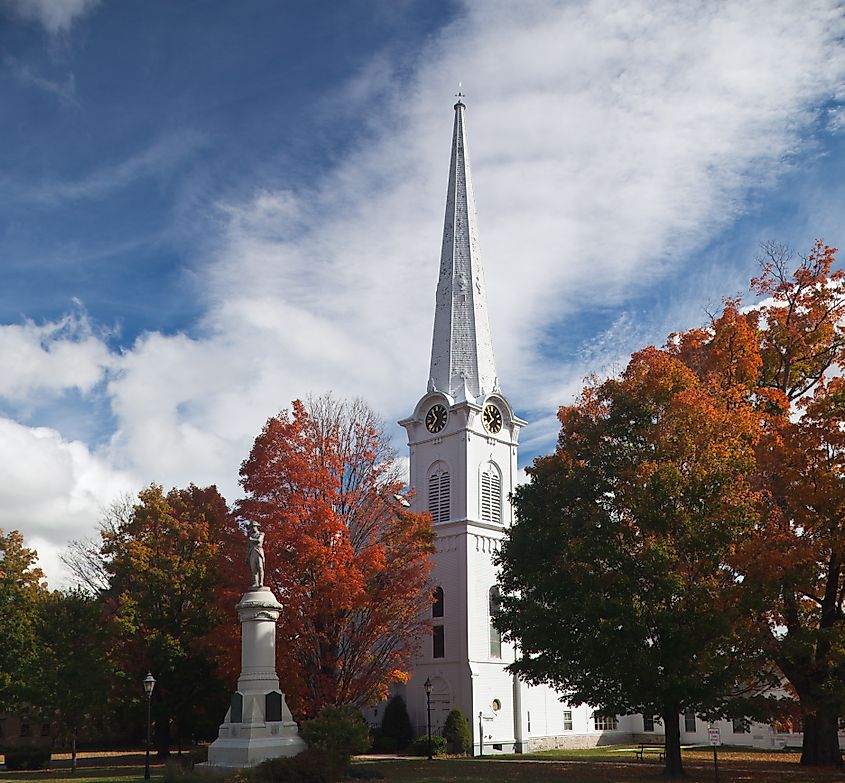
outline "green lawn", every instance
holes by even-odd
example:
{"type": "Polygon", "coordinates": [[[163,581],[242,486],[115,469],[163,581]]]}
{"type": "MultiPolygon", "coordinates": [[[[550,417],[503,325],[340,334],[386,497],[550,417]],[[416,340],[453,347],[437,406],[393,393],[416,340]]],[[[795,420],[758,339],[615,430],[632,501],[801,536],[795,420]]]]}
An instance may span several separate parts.
{"type": "MultiPolygon", "coordinates": [[[[0,772],[0,779],[6,783],[48,783],[55,780],[71,780],[75,783],[130,783],[130,781],[143,781],[144,768],[137,766],[105,766],[103,767],[80,767],[74,774],[68,769],[56,769],[37,771],[30,771],[0,772]]],[[[151,773],[151,779],[156,780],[160,783],[163,776],[163,767],[153,767],[151,773]]]]}
{"type": "MultiPolygon", "coordinates": [[[[662,765],[653,760],[631,762],[632,754],[602,748],[588,751],[566,751],[566,758],[560,757],[561,751],[514,758],[448,759],[380,759],[355,762],[355,768],[381,772],[386,783],[636,783],[662,780],[662,765]]],[[[720,755],[720,783],[831,783],[843,781],[842,772],[811,772],[798,766],[796,753],[769,754],[731,750],[720,755]]],[[[85,759],[86,764],[98,766],[83,766],[73,776],[68,769],[40,771],[0,772],[0,783],[50,783],[54,781],[72,780],[78,783],[143,783],[143,764],[124,765],[117,758],[111,762],[105,758],[85,759]]],[[[708,749],[691,749],[684,752],[684,761],[688,775],[684,783],[709,783],[713,781],[712,752],[708,749]]],[[[165,783],[164,766],[155,764],[152,771],[153,783],[165,783]]],[[[190,783],[202,783],[210,778],[196,776],[190,783]]]]}

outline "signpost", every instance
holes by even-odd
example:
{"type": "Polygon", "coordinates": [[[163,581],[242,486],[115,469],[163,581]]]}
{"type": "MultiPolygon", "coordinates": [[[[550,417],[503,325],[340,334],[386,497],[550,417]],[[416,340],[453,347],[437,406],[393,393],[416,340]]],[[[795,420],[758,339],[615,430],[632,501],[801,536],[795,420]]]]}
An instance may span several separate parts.
{"type": "Polygon", "coordinates": [[[708,737],[709,743],[713,748],[715,780],[718,783],[719,779],[717,752],[717,746],[721,745],[720,727],[711,725],[708,729],[708,737]]]}

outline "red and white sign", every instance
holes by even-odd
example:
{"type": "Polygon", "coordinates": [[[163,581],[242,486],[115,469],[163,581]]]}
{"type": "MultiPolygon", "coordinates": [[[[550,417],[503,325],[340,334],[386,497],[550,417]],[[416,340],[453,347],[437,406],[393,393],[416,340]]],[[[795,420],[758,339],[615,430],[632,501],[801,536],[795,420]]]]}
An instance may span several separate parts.
{"type": "Polygon", "coordinates": [[[721,745],[720,727],[709,727],[708,730],[708,734],[709,744],[713,746],[721,745]]]}

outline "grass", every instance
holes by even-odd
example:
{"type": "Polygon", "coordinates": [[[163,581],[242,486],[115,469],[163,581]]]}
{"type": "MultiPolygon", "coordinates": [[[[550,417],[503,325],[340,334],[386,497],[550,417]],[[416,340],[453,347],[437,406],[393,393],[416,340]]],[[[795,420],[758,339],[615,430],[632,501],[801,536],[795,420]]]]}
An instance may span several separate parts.
{"type": "MultiPolygon", "coordinates": [[[[662,781],[662,766],[656,758],[633,762],[633,745],[628,752],[607,748],[573,751],[553,751],[517,757],[487,757],[479,759],[369,759],[355,764],[384,774],[385,783],[556,783],[637,783],[662,781]]],[[[843,781],[842,773],[835,771],[811,771],[797,765],[798,754],[789,752],[767,753],[752,750],[730,749],[719,754],[720,783],[831,783],[843,781]]],[[[110,757],[89,757],[80,760],[81,766],[74,775],[67,768],[38,771],[0,772],[0,783],[47,783],[68,780],[81,783],[143,783],[143,755],[138,753],[128,764],[126,755],[110,757]]],[[[713,782],[712,751],[708,748],[685,749],[683,756],[687,775],[684,783],[709,783],[713,782]]],[[[165,783],[164,765],[155,764],[152,769],[153,783],[165,783]]],[[[196,783],[209,779],[196,776],[196,783]]]]}
{"type": "MultiPolygon", "coordinates": [[[[9,783],[50,783],[48,781],[71,780],[75,783],[130,783],[130,781],[143,781],[144,770],[142,766],[110,766],[106,767],[81,767],[73,774],[70,769],[58,769],[31,771],[0,772],[0,780],[9,783]]],[[[151,779],[161,781],[164,773],[161,767],[151,768],[151,779]]]]}
{"type": "MultiPolygon", "coordinates": [[[[383,773],[386,782],[405,783],[547,783],[637,783],[662,781],[662,765],[651,761],[634,763],[585,758],[579,761],[548,761],[536,760],[516,761],[495,759],[465,759],[407,760],[368,762],[368,766],[383,773]]],[[[760,781],[770,783],[842,783],[842,773],[833,771],[811,772],[788,763],[765,761],[747,762],[720,760],[720,783],[750,783],[760,781]]],[[[710,765],[697,764],[685,759],[686,773],[685,783],[713,783],[712,752],[710,765]]]]}

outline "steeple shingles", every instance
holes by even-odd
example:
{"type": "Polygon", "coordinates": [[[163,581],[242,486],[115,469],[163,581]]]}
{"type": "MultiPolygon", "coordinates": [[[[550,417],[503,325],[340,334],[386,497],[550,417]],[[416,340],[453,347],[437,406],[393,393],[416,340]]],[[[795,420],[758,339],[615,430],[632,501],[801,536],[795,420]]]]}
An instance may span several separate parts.
{"type": "Polygon", "coordinates": [[[430,373],[428,388],[448,393],[456,402],[465,399],[477,401],[498,388],[489,324],[484,279],[480,259],[475,202],[471,180],[470,164],[463,115],[466,106],[459,100],[455,105],[455,116],[439,278],[437,290],[430,373]]]}

